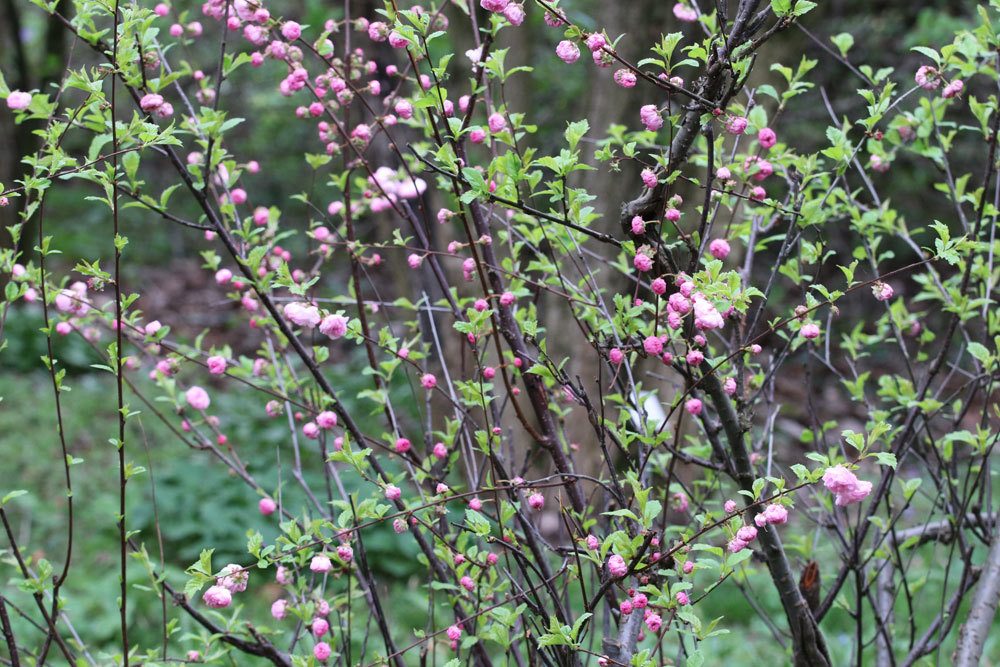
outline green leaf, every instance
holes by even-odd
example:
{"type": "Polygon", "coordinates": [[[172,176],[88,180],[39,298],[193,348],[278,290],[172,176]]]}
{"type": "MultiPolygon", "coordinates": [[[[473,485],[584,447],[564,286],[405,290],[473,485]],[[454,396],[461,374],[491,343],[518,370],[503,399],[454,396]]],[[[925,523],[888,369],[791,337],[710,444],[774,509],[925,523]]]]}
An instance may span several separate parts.
{"type": "Polygon", "coordinates": [[[891,467],[895,470],[897,467],[897,460],[895,454],[888,452],[879,452],[874,455],[879,464],[882,465],[891,467]]]}
{"type": "Polygon", "coordinates": [[[839,50],[842,56],[846,57],[847,54],[854,44],[854,37],[849,33],[844,32],[831,37],[831,41],[839,50]]]}
{"type": "Polygon", "coordinates": [[[644,529],[648,529],[652,526],[653,522],[662,513],[662,504],[656,500],[651,500],[646,505],[643,512],[643,517],[642,524],[644,529]]]}
{"type": "Polygon", "coordinates": [[[795,4],[793,12],[794,16],[799,17],[804,15],[816,7],[817,3],[806,0],[799,0],[795,4]]]}
{"type": "Polygon", "coordinates": [[[772,10],[776,16],[781,17],[787,15],[791,10],[792,4],[792,0],[771,0],[770,7],[771,5],[772,10]]]}
{"type": "Polygon", "coordinates": [[[585,119],[578,121],[569,123],[565,133],[565,137],[569,145],[571,150],[575,150],[583,136],[589,131],[589,122],[585,119]]]}
{"type": "Polygon", "coordinates": [[[28,492],[25,490],[15,490],[6,494],[0,501],[0,507],[4,506],[10,501],[16,498],[27,494],[28,492]]]}
{"type": "Polygon", "coordinates": [[[988,366],[991,359],[992,359],[992,355],[984,345],[976,342],[970,342],[968,345],[968,350],[971,355],[984,366],[988,366]]]}

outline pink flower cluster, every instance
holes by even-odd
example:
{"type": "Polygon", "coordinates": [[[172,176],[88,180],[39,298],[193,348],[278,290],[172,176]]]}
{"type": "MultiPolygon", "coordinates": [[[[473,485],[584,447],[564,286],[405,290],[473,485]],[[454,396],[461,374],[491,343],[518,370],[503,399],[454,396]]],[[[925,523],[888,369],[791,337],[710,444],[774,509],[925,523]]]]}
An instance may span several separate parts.
{"type": "Polygon", "coordinates": [[[27,109],[30,104],[33,96],[29,93],[17,90],[15,90],[10,92],[7,98],[7,104],[8,108],[15,111],[19,111],[27,109]]]}
{"type": "Polygon", "coordinates": [[[738,529],[734,537],[728,543],[727,548],[732,553],[736,553],[746,548],[757,536],[757,529],[753,526],[747,526],[745,525],[738,529]]]}
{"type": "Polygon", "coordinates": [[[230,563],[221,570],[216,578],[216,583],[205,591],[202,597],[204,603],[211,608],[226,608],[232,603],[232,595],[246,590],[249,578],[249,571],[238,564],[230,563]]]}
{"type": "Polygon", "coordinates": [[[153,114],[161,118],[166,118],[172,116],[174,111],[172,105],[164,100],[162,96],[158,94],[151,93],[143,96],[140,100],[140,106],[144,112],[153,114]]]}
{"type": "Polygon", "coordinates": [[[768,505],[765,509],[754,517],[754,521],[758,528],[762,528],[767,525],[782,525],[788,522],[788,511],[786,507],[780,504],[773,503],[768,505]]]}
{"type": "Polygon", "coordinates": [[[827,468],[823,476],[823,481],[826,488],[836,495],[835,506],[845,506],[863,501],[872,491],[872,482],[859,480],[852,472],[842,465],[827,468]]]}

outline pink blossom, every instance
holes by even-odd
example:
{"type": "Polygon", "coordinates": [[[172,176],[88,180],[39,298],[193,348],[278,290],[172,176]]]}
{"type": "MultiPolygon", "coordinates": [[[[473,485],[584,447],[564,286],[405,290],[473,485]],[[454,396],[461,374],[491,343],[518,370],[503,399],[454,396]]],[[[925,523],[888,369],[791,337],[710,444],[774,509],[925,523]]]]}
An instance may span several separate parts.
{"type": "Polygon", "coordinates": [[[858,481],[857,486],[849,492],[837,496],[836,503],[839,506],[844,506],[862,501],[869,495],[872,489],[872,483],[868,481],[858,481]]]}
{"type": "Polygon", "coordinates": [[[727,499],[724,504],[724,511],[728,514],[732,514],[736,511],[737,507],[737,503],[731,499],[727,499]]]}
{"type": "Polygon", "coordinates": [[[917,85],[926,90],[934,90],[941,84],[941,79],[937,70],[930,66],[925,65],[918,68],[914,78],[917,85]]]}
{"type": "Polygon", "coordinates": [[[741,551],[747,547],[747,543],[744,542],[736,538],[734,538],[727,543],[727,548],[730,553],[737,553],[741,551]]]}
{"type": "Polygon", "coordinates": [[[230,563],[221,570],[216,580],[216,585],[225,587],[234,593],[245,591],[248,583],[249,576],[249,572],[238,564],[230,563]]]}
{"type": "Polygon", "coordinates": [[[862,501],[869,495],[872,489],[871,482],[858,480],[856,476],[842,465],[827,468],[824,474],[823,479],[825,487],[836,495],[835,505],[844,506],[862,501]]]}
{"type": "Polygon", "coordinates": [[[293,302],[285,305],[283,309],[285,317],[298,326],[305,328],[313,328],[320,324],[321,318],[318,308],[310,304],[303,302],[293,302]]]}
{"type": "Polygon", "coordinates": [[[332,648],[325,642],[319,642],[314,646],[313,651],[314,656],[319,662],[324,662],[332,655],[332,648]]]}
{"type": "Polygon", "coordinates": [[[696,298],[694,300],[694,307],[695,325],[698,330],[709,330],[724,327],[724,320],[722,316],[711,302],[703,298],[696,298]]]}
{"type": "Polygon", "coordinates": [[[460,627],[456,624],[455,624],[448,627],[446,631],[447,638],[452,641],[456,641],[462,636],[462,631],[460,627]]]}
{"type": "Polygon", "coordinates": [[[333,339],[337,339],[345,335],[347,331],[348,318],[341,314],[330,314],[321,320],[319,327],[321,333],[333,339]]]}
{"type": "Polygon", "coordinates": [[[663,350],[663,342],[661,338],[657,336],[647,336],[643,342],[643,347],[647,354],[654,356],[659,356],[663,350]]]}
{"type": "Polygon", "coordinates": [[[664,121],[657,106],[651,104],[640,107],[640,119],[648,131],[657,131],[663,126],[664,121]]]}
{"type": "Polygon", "coordinates": [[[475,590],[475,583],[471,577],[465,574],[459,581],[460,585],[468,591],[471,592],[475,590]]]}
{"type": "Polygon", "coordinates": [[[872,154],[869,159],[869,164],[874,171],[880,173],[885,173],[891,168],[891,161],[876,154],[872,154]]]}
{"type": "Polygon", "coordinates": [[[281,33],[285,40],[291,42],[297,40],[301,35],[301,27],[299,23],[292,21],[286,21],[281,28],[281,33]]]}
{"type": "Polygon", "coordinates": [[[563,40],[556,46],[556,55],[567,64],[571,64],[577,61],[580,56],[580,49],[574,42],[567,40],[563,40]]]}
{"type": "Polygon", "coordinates": [[[597,551],[600,547],[600,542],[596,536],[591,534],[586,537],[585,543],[588,549],[592,551],[597,551]]]}
{"type": "Polygon", "coordinates": [[[679,20],[683,22],[692,22],[697,21],[698,15],[695,9],[681,3],[676,3],[673,8],[673,15],[679,20]]]}
{"type": "Polygon", "coordinates": [[[497,133],[503,131],[506,127],[506,119],[501,113],[492,113],[488,119],[488,127],[492,133],[497,133]]]}
{"type": "Polygon", "coordinates": [[[445,445],[441,442],[436,442],[432,450],[432,454],[436,457],[434,458],[443,459],[448,456],[448,451],[445,445]]]}
{"type": "Polygon", "coordinates": [[[164,104],[164,99],[160,94],[150,93],[143,96],[140,100],[140,106],[146,113],[154,111],[164,104]]]}
{"type": "Polygon", "coordinates": [[[645,230],[645,221],[641,217],[637,215],[632,218],[631,223],[631,230],[634,235],[641,235],[645,230]]]}
{"type": "Polygon", "coordinates": [[[942,97],[946,99],[954,97],[961,93],[964,87],[964,82],[960,79],[955,79],[945,87],[942,93],[942,97]]]}
{"type": "Polygon", "coordinates": [[[227,608],[232,602],[232,594],[230,590],[225,587],[219,585],[215,585],[208,588],[203,595],[203,600],[205,604],[211,608],[227,608]]]}
{"type": "Polygon", "coordinates": [[[382,42],[387,39],[389,30],[387,25],[383,22],[373,22],[368,25],[367,31],[370,39],[376,42],[382,42]]]}
{"type": "Polygon", "coordinates": [[[421,385],[426,389],[430,390],[435,388],[437,384],[436,378],[432,373],[427,373],[421,376],[420,381],[421,385]]]}
{"type": "Polygon", "coordinates": [[[537,511],[542,509],[543,505],[544,507],[545,500],[544,496],[540,493],[536,492],[531,494],[528,498],[528,503],[531,508],[537,511]]]}
{"type": "Polygon", "coordinates": [[[894,290],[890,284],[879,281],[872,285],[872,291],[875,297],[879,301],[887,301],[894,296],[894,290]]]}
{"type": "Polygon", "coordinates": [[[395,445],[395,451],[398,453],[403,454],[407,452],[411,449],[411,444],[410,440],[406,438],[401,437],[396,440],[395,445]]]}
{"type": "Polygon", "coordinates": [[[752,171],[753,179],[759,182],[764,180],[774,173],[773,165],[768,161],[756,156],[749,156],[744,162],[744,170],[748,172],[752,171]]]}
{"type": "Polygon", "coordinates": [[[318,638],[326,634],[329,630],[329,624],[324,618],[314,618],[311,624],[311,630],[313,635],[318,638]]]}
{"type": "Polygon", "coordinates": [[[688,364],[692,366],[700,366],[704,360],[704,356],[702,352],[698,350],[694,349],[693,350],[689,350],[685,357],[688,364]]]}
{"type": "Polygon", "coordinates": [[[703,405],[701,400],[696,398],[692,398],[685,402],[685,408],[688,413],[694,416],[697,416],[701,414],[703,410],[703,405]]]}
{"type": "Polygon", "coordinates": [[[657,278],[652,281],[650,286],[652,291],[656,294],[662,296],[666,291],[667,287],[666,282],[663,278],[657,278]]]}
{"type": "Polygon", "coordinates": [[[730,169],[726,167],[721,167],[716,170],[716,177],[720,180],[726,181],[732,179],[732,174],[730,169]]]}
{"type": "Polygon", "coordinates": [[[274,513],[277,509],[277,505],[274,500],[268,497],[260,498],[258,505],[259,512],[264,516],[268,516],[274,513]]]}
{"type": "Polygon", "coordinates": [[[682,567],[683,574],[690,574],[694,570],[695,566],[693,561],[687,560],[689,561],[685,561],[682,567]]]}
{"type": "Polygon", "coordinates": [[[328,556],[321,554],[312,557],[310,564],[310,571],[321,574],[330,572],[333,568],[332,562],[328,556]]]}
{"type": "Polygon", "coordinates": [[[635,87],[637,80],[636,75],[630,70],[624,68],[614,71],[613,80],[620,86],[627,89],[635,87]]]}
{"type": "Polygon", "coordinates": [[[311,421],[304,424],[302,430],[305,437],[313,440],[318,439],[320,431],[318,425],[314,422],[311,421]]]}
{"type": "Polygon", "coordinates": [[[224,374],[227,366],[227,363],[225,357],[215,355],[208,358],[206,363],[210,374],[217,375],[224,374]]]}
{"type": "Polygon", "coordinates": [[[398,500],[401,496],[401,490],[399,487],[389,484],[385,489],[384,494],[387,500],[393,501],[398,500]]]}
{"type": "Polygon", "coordinates": [[[198,386],[193,386],[188,389],[185,395],[186,400],[189,406],[196,410],[206,410],[209,406],[211,402],[208,393],[202,388],[198,386]]]}
{"type": "Polygon", "coordinates": [[[712,241],[709,246],[709,250],[713,257],[720,260],[725,260],[729,254],[731,250],[729,243],[724,239],[719,238],[712,241]]]}
{"type": "Polygon", "coordinates": [[[731,116],[726,123],[726,131],[735,135],[740,135],[744,133],[748,125],[748,121],[747,118],[740,116],[731,116]]]}
{"type": "Polygon", "coordinates": [[[350,546],[345,544],[342,544],[336,548],[337,556],[345,563],[350,563],[353,559],[353,550],[350,546]]]}
{"type": "Polygon", "coordinates": [[[820,337],[820,329],[818,325],[814,323],[808,323],[801,326],[800,333],[802,337],[811,340],[820,337]]]}
{"type": "Polygon", "coordinates": [[[317,416],[315,420],[318,427],[322,429],[327,430],[334,428],[337,424],[338,421],[336,413],[331,411],[322,411],[317,416]]]}
{"type": "Polygon", "coordinates": [[[650,613],[645,617],[644,622],[651,632],[656,633],[658,632],[662,625],[662,618],[658,614],[654,613],[650,613]]]}
{"type": "Polygon", "coordinates": [[[609,359],[612,363],[617,365],[621,363],[624,359],[624,353],[619,348],[615,347],[609,351],[609,359]]]}
{"type": "Polygon", "coordinates": [[[687,494],[681,492],[677,492],[673,494],[673,498],[675,507],[679,512],[683,512],[687,511],[689,504],[689,500],[687,494]]]}
{"type": "Polygon", "coordinates": [[[523,22],[526,16],[525,10],[521,4],[510,3],[503,11],[504,16],[513,26],[520,26],[523,22]]]}
{"type": "Polygon", "coordinates": [[[503,12],[507,7],[509,3],[509,0],[481,0],[480,4],[482,8],[492,12],[503,12]]]}
{"type": "Polygon", "coordinates": [[[635,256],[633,262],[636,269],[641,272],[647,272],[653,269],[653,261],[651,257],[644,252],[640,251],[635,256]]]}
{"type": "Polygon", "coordinates": [[[616,578],[620,578],[626,575],[628,571],[628,566],[622,556],[615,554],[608,559],[607,567],[611,575],[616,578]]]}
{"type": "Polygon", "coordinates": [[[33,96],[29,93],[17,90],[15,90],[10,92],[7,98],[7,105],[9,109],[16,111],[27,109],[30,104],[33,96]]]}
{"type": "Polygon", "coordinates": [[[398,32],[394,30],[388,34],[388,42],[393,48],[400,49],[406,49],[409,45],[409,40],[398,32]]]}
{"type": "Polygon", "coordinates": [[[781,525],[787,523],[788,517],[788,511],[786,507],[780,504],[772,503],[766,507],[762,514],[768,524],[781,525]]]}
{"type": "Polygon", "coordinates": [[[600,33],[593,33],[587,37],[585,41],[587,47],[593,52],[601,50],[607,43],[605,37],[600,33]]]}
{"type": "Polygon", "coordinates": [[[752,542],[757,536],[757,529],[754,527],[745,525],[738,529],[736,535],[736,539],[746,543],[752,542]]]}
{"type": "Polygon", "coordinates": [[[279,599],[272,604],[270,609],[272,617],[277,620],[282,620],[286,617],[288,602],[284,599],[279,599]]]}
{"type": "Polygon", "coordinates": [[[681,315],[687,314],[691,308],[691,303],[684,295],[679,292],[674,292],[668,299],[667,305],[668,309],[681,315]]]}
{"type": "Polygon", "coordinates": [[[619,604],[620,613],[623,615],[628,615],[632,613],[633,609],[633,603],[628,600],[622,600],[619,604]]]}
{"type": "Polygon", "coordinates": [[[775,132],[771,129],[766,127],[759,130],[757,136],[758,142],[762,148],[766,150],[771,148],[775,145],[777,140],[775,132]]]}
{"type": "Polygon", "coordinates": [[[475,127],[470,130],[469,134],[469,138],[472,143],[477,144],[481,143],[486,139],[486,133],[481,127],[475,127]]]}
{"type": "Polygon", "coordinates": [[[403,119],[410,119],[413,115],[413,106],[408,100],[400,100],[395,105],[394,109],[396,114],[403,119]]]}
{"type": "Polygon", "coordinates": [[[656,187],[658,181],[657,177],[655,173],[652,169],[647,168],[642,170],[641,174],[641,178],[645,186],[650,189],[656,187]]]}

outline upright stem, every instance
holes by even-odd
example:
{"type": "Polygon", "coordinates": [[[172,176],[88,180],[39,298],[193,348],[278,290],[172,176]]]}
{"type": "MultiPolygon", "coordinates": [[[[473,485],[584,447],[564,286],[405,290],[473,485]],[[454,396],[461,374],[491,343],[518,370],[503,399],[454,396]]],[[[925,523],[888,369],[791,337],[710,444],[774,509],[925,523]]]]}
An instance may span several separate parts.
{"type": "MultiPolygon", "coordinates": [[[[110,115],[112,146],[112,179],[113,185],[111,194],[114,238],[114,274],[116,350],[115,366],[118,416],[118,436],[117,440],[119,479],[119,515],[118,520],[120,556],[120,598],[119,602],[121,635],[124,667],[129,666],[129,646],[127,616],[127,558],[126,503],[125,416],[123,381],[123,325],[121,275],[121,247],[119,241],[119,200],[117,184],[118,156],[118,135],[116,125],[116,103],[117,75],[113,73],[111,77],[110,106],[110,115]]],[[[119,0],[114,0],[112,65],[116,70],[118,66],[119,24],[119,0]]]]}

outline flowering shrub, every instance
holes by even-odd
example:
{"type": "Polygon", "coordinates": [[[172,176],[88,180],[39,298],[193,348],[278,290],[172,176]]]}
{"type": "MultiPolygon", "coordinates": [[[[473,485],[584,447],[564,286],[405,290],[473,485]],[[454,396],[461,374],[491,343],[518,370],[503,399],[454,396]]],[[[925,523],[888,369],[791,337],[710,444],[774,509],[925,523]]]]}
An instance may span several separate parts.
{"type": "MultiPolygon", "coordinates": [[[[78,1],[38,4],[92,60],[71,63],[52,90],[12,90],[0,79],[6,113],[37,128],[41,147],[24,156],[24,179],[0,186],[0,204],[19,211],[0,262],[6,283],[1,322],[41,311],[60,450],[53,463],[67,482],[67,553],[37,559],[17,527],[17,480],[3,478],[7,575],[32,597],[22,629],[0,596],[0,617],[10,661],[123,664],[416,664],[417,660],[601,665],[708,664],[729,619],[707,617],[704,605],[762,575],[784,613],[761,612],[785,656],[797,665],[914,663],[949,646],[958,665],[979,663],[1000,595],[1000,557],[990,459],[997,441],[997,167],[999,12],[993,5],[950,43],[918,47],[919,69],[880,69],[850,61],[850,35],[820,42],[838,76],[855,78],[859,104],[836,110],[811,81],[819,61],[782,65],[767,48],[772,37],[809,21],[814,2],[677,3],[657,43],[637,46],[582,21],[569,0],[388,3],[366,16],[351,16],[347,2],[317,25],[254,0],[208,0],[202,5],[78,1]],[[117,652],[93,655],[62,605],[65,585],[95,564],[72,562],[75,455],[63,432],[61,406],[73,399],[52,342],[65,335],[85,339],[116,386],[117,515],[120,625],[117,652]],[[246,556],[220,564],[210,543],[182,577],[148,555],[156,536],[132,530],[126,489],[151,483],[141,462],[138,415],[167,423],[180,446],[191,447],[245,488],[246,556]],[[172,333],[186,322],[153,320],[144,313],[144,279],[127,273],[131,250],[166,228],[196,236],[204,270],[219,287],[253,353],[172,333]],[[593,127],[581,117],[555,137],[541,134],[530,109],[507,105],[506,84],[534,73],[506,62],[509,41],[527,20],[544,20],[553,64],[613,80],[634,120],[628,128],[593,127]],[[293,123],[310,128],[309,142],[274,149],[299,154],[303,191],[275,193],[254,186],[269,156],[247,155],[232,137],[237,125],[265,123],[224,103],[232,78],[247,71],[259,94],[294,100],[293,123]],[[46,203],[50,193],[82,183],[106,219],[105,255],[64,260],[46,203]],[[366,542],[373,531],[390,526],[400,555],[415,553],[427,614],[424,628],[407,627],[366,542]],[[954,213],[948,220],[905,220],[879,192],[897,160],[918,161],[938,180],[912,197],[944,199],[954,213]],[[215,398],[236,393],[244,415],[266,415],[275,425],[276,478],[246,463],[215,398]],[[795,104],[816,106],[830,123],[817,146],[797,146],[783,120],[795,104]],[[164,601],[163,645],[139,643],[129,605],[144,595],[164,601]],[[916,623],[917,591],[946,553],[948,586],[934,614],[916,623]],[[796,440],[780,429],[782,390],[802,388],[809,423],[796,440]],[[594,170],[615,182],[621,197],[607,206],[583,187],[583,175],[594,170]],[[968,138],[979,148],[973,173],[952,168],[953,147],[968,138]],[[367,389],[353,397],[342,390],[360,358],[367,389]],[[838,616],[856,629],[834,645],[824,620],[838,616]],[[213,46],[205,63],[189,60],[202,43],[213,46]],[[617,221],[597,214],[596,203],[621,210],[617,221]]],[[[161,507],[163,523],[183,507],[161,507]]]]}

